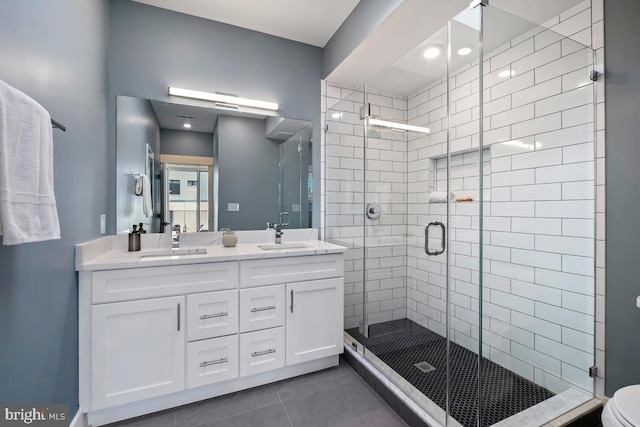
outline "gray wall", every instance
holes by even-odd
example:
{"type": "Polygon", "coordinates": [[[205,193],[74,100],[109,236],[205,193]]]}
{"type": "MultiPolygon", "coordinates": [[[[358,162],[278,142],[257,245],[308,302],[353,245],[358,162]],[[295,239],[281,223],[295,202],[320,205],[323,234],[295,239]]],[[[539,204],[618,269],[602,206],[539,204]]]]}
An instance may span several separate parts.
{"type": "Polygon", "coordinates": [[[265,127],[264,120],[220,115],[218,119],[218,148],[216,162],[218,166],[218,227],[236,230],[249,230],[264,229],[266,222],[278,222],[279,208],[278,188],[279,184],[279,147],[265,137],[265,127]],[[236,212],[228,212],[228,203],[239,203],[241,209],[236,212]]]}
{"type": "Polygon", "coordinates": [[[159,159],[161,151],[160,142],[160,127],[150,101],[121,95],[117,100],[117,155],[116,170],[117,200],[116,233],[128,232],[133,224],[148,223],[147,231],[159,232],[159,220],[155,214],[160,212],[160,180],[155,177],[149,177],[152,181],[154,204],[154,218],[144,217],[142,197],[134,195],[135,180],[131,173],[141,174],[145,172],[147,156],[147,143],[151,146],[154,153],[155,167],[155,175],[159,174],[159,159]]]}
{"type": "Polygon", "coordinates": [[[636,0],[605,1],[606,103],[606,317],[606,376],[605,394],[610,397],[619,387],[640,383],[640,310],[635,304],[636,298],[640,293],[640,280],[637,267],[640,250],[640,228],[637,223],[640,210],[640,191],[638,185],[640,181],[640,71],[640,3],[636,0]]]}
{"type": "MultiPolygon", "coordinates": [[[[314,140],[320,141],[320,83],[322,67],[322,49],[216,22],[152,7],[127,0],[111,0],[111,39],[109,64],[110,70],[110,119],[110,164],[115,165],[115,95],[127,95],[147,99],[170,101],[166,88],[170,85],[206,91],[220,91],[234,93],[244,97],[274,101],[280,104],[280,114],[285,117],[314,121],[314,140]]],[[[320,177],[320,144],[314,144],[314,173],[320,177]]],[[[110,181],[110,211],[115,214],[115,176],[110,181]]],[[[319,201],[319,180],[315,180],[317,185],[315,199],[319,201]]]]}
{"type": "Polygon", "coordinates": [[[360,2],[335,33],[323,49],[323,56],[322,75],[324,79],[390,14],[403,0],[361,0],[360,2]]]}
{"type": "Polygon", "coordinates": [[[53,117],[67,126],[67,133],[54,129],[54,157],[55,191],[61,227],[61,240],[0,248],[0,403],[42,404],[59,403],[70,404],[72,417],[78,405],[77,314],[77,280],[74,268],[74,244],[96,238],[99,234],[99,215],[107,209],[107,137],[107,89],[108,3],[104,1],[65,0],[0,1],[0,79],[25,92],[47,108],[53,117]]]}
{"type": "Polygon", "coordinates": [[[160,136],[160,141],[161,145],[160,152],[163,154],[190,156],[213,157],[213,135],[209,133],[186,131],[167,129],[161,129],[160,136]]]}

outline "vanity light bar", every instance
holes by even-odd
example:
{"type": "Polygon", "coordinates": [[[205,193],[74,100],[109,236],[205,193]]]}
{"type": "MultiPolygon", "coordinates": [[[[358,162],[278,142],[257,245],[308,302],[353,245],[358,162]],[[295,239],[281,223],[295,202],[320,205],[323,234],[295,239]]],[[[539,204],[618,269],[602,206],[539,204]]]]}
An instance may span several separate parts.
{"type": "Polygon", "coordinates": [[[418,132],[425,133],[430,133],[430,129],[425,127],[421,127],[417,126],[400,123],[372,118],[369,118],[369,124],[372,125],[381,126],[390,128],[394,129],[398,129],[418,132]]]}
{"type": "Polygon", "coordinates": [[[278,111],[279,107],[277,103],[255,100],[220,94],[185,89],[173,87],[168,87],[168,94],[170,95],[203,100],[228,104],[278,111]]]}

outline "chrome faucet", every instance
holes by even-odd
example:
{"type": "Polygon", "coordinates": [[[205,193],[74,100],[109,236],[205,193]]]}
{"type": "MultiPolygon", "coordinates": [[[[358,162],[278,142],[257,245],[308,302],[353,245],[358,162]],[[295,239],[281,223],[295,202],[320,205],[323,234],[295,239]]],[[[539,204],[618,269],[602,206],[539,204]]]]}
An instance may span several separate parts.
{"type": "Polygon", "coordinates": [[[267,222],[267,230],[274,229],[275,231],[275,242],[276,244],[280,244],[283,233],[284,233],[282,229],[282,224],[273,223],[271,222],[267,222]]]}

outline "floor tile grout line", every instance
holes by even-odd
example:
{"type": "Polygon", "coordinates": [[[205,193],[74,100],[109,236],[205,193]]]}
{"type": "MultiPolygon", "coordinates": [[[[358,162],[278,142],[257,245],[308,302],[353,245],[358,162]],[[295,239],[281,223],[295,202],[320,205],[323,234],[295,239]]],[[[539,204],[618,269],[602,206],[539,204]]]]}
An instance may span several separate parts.
{"type": "Polygon", "coordinates": [[[278,388],[274,386],[274,388],[279,399],[280,403],[282,407],[285,412],[285,414],[287,417],[290,427],[293,427],[293,424],[289,416],[283,401],[277,389],[278,388]]]}
{"type": "Polygon", "coordinates": [[[406,422],[402,417],[391,405],[392,404],[387,403],[381,395],[362,377],[358,376],[358,378],[368,389],[372,391],[372,392],[378,399],[382,404],[386,406],[401,419],[403,423],[404,423],[408,426],[406,422]]]}
{"type": "MultiPolygon", "coordinates": [[[[193,425],[188,425],[183,427],[201,427],[209,424],[210,423],[217,422],[229,418],[239,415],[245,414],[256,410],[265,408],[276,404],[278,403],[270,403],[272,404],[267,404],[255,407],[251,409],[243,411],[237,413],[212,420],[208,420],[207,422],[199,424],[193,425]]],[[[223,395],[211,398],[204,401],[219,399],[217,398],[227,396],[227,395],[223,395]]],[[[243,391],[247,391],[252,389],[251,387],[250,389],[239,391],[241,392],[230,393],[233,394],[238,393],[242,393],[243,391]]],[[[277,396],[277,391],[273,384],[267,384],[273,387],[277,396]]],[[[177,416],[176,421],[174,427],[177,427],[177,416]]],[[[257,386],[260,387],[265,387],[263,386],[257,386]]]]}
{"type": "MultiPolygon", "coordinates": [[[[287,399],[287,401],[291,401],[296,400],[300,398],[317,392],[324,391],[352,382],[354,382],[360,379],[359,373],[355,372],[345,361],[345,365],[355,374],[355,378],[347,382],[335,385],[331,385],[326,387],[320,388],[316,390],[296,395],[296,397],[291,399],[287,399]]],[[[320,370],[313,373],[321,373],[324,371],[320,370]]],[[[338,368],[334,367],[332,368],[326,368],[329,369],[338,368]]],[[[304,375],[309,375],[308,373],[304,375]]],[[[282,402],[284,403],[284,399],[282,402]]]]}

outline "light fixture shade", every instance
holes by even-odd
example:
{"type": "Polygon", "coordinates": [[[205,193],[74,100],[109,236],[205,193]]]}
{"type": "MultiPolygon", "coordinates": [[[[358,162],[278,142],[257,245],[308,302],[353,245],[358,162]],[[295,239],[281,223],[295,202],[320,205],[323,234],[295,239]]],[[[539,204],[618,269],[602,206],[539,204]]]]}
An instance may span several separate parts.
{"type": "Polygon", "coordinates": [[[412,131],[423,133],[431,133],[429,128],[411,125],[389,121],[372,118],[369,119],[369,124],[373,125],[386,127],[390,128],[397,129],[412,131]]]}
{"type": "Polygon", "coordinates": [[[203,100],[223,103],[269,110],[278,111],[279,107],[278,103],[243,98],[232,96],[186,89],[173,87],[168,87],[168,94],[170,95],[203,100]]]}

